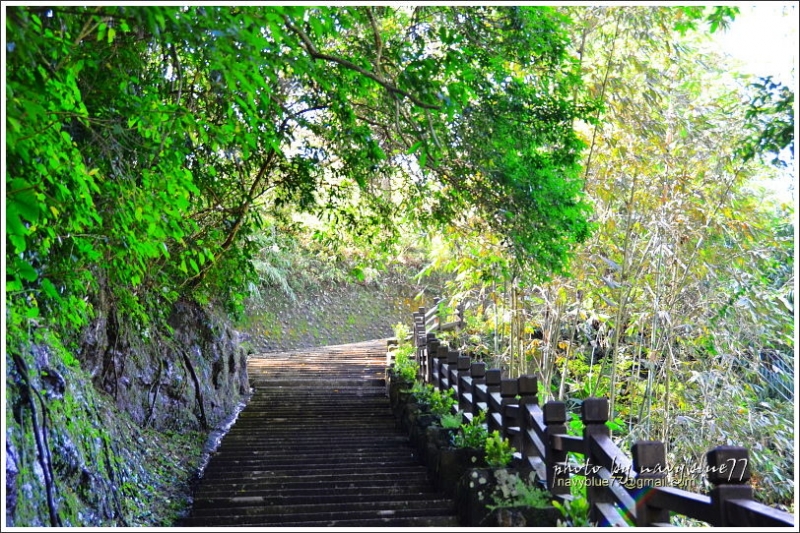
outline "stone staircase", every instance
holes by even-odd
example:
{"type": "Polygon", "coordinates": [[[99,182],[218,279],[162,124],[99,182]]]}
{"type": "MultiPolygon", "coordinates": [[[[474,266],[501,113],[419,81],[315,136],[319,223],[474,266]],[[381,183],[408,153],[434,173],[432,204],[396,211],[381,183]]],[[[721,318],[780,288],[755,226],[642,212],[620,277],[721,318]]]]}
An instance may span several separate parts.
{"type": "Polygon", "coordinates": [[[253,526],[274,527],[369,526],[392,527],[458,526],[453,502],[434,490],[408,443],[408,438],[397,429],[385,393],[384,373],[386,341],[369,341],[361,343],[265,355],[248,361],[248,370],[254,394],[210,460],[196,491],[192,512],[180,526],[253,526]]]}

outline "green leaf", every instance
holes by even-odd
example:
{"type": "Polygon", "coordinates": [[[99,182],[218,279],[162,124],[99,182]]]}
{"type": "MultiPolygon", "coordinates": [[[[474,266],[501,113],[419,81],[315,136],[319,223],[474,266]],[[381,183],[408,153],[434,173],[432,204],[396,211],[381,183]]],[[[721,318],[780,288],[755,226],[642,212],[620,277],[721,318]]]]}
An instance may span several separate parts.
{"type": "Polygon", "coordinates": [[[25,237],[28,232],[27,230],[16,213],[12,213],[10,206],[6,214],[6,223],[7,237],[11,242],[14,247],[14,253],[17,254],[24,252],[26,249],[26,241],[25,237]]]}
{"type": "Polygon", "coordinates": [[[55,299],[59,298],[58,292],[52,282],[48,278],[43,278],[41,282],[41,287],[44,293],[50,298],[55,299]]]}
{"type": "Polygon", "coordinates": [[[40,213],[40,207],[33,188],[31,184],[22,179],[13,179],[7,186],[9,193],[7,206],[9,211],[8,216],[12,213],[16,213],[23,218],[34,224],[38,222],[40,213]]]}
{"type": "Polygon", "coordinates": [[[417,141],[408,149],[407,154],[414,154],[417,150],[418,152],[419,148],[423,146],[423,141],[417,141]]]}
{"type": "Polygon", "coordinates": [[[366,278],[364,270],[361,267],[357,266],[353,268],[352,268],[350,272],[351,277],[352,277],[361,282],[365,281],[366,278]]]}
{"type": "Polygon", "coordinates": [[[14,265],[16,272],[19,276],[21,278],[26,281],[33,282],[38,278],[38,274],[34,268],[27,262],[17,257],[15,257],[14,265]]]}

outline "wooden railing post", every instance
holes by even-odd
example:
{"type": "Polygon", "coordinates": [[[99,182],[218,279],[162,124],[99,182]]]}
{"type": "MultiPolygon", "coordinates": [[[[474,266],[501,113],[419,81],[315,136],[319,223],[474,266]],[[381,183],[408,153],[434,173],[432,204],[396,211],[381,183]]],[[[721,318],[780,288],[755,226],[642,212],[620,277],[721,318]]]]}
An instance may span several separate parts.
{"type": "Polygon", "coordinates": [[[599,525],[603,525],[603,515],[598,508],[598,504],[612,503],[612,498],[605,488],[598,472],[600,466],[593,456],[592,451],[592,439],[596,436],[610,436],[610,431],[606,424],[609,412],[608,400],[604,398],[586,398],[581,405],[581,416],[584,426],[583,435],[585,464],[587,469],[586,474],[586,494],[590,505],[589,520],[599,525]]]}
{"type": "Polygon", "coordinates": [[[546,481],[548,490],[555,495],[570,495],[570,474],[566,467],[567,451],[553,449],[552,435],[563,435],[567,433],[567,429],[565,423],[567,419],[565,402],[549,401],[543,407],[543,419],[545,426],[545,455],[544,459],[546,471],[546,481]]]}
{"type": "MultiPolygon", "coordinates": [[[[486,377],[487,393],[490,394],[496,392],[500,393],[500,385],[502,377],[502,371],[499,369],[490,369],[486,371],[486,377]]],[[[488,404],[488,398],[487,401],[488,404]]]]}
{"type": "Polygon", "coordinates": [[[425,317],[426,310],[425,307],[420,307],[416,313],[413,313],[413,341],[416,349],[415,354],[415,358],[418,365],[418,371],[417,378],[422,379],[424,375],[424,366],[425,364],[424,357],[426,350],[425,317]]]}
{"type": "MultiPolygon", "coordinates": [[[[501,369],[489,369],[486,373],[486,421],[489,431],[492,431],[493,427],[493,404],[492,395],[500,393],[501,382],[502,378],[502,373],[501,369]]],[[[501,429],[498,424],[494,423],[494,429],[501,429]]]]}
{"type": "Polygon", "coordinates": [[[419,327],[419,331],[416,335],[417,356],[418,370],[418,379],[424,381],[427,374],[427,353],[428,349],[427,345],[428,341],[428,336],[426,335],[424,323],[424,312],[419,327]]]}
{"type": "Polygon", "coordinates": [[[433,332],[426,335],[427,342],[426,351],[426,366],[425,383],[434,383],[435,357],[440,345],[440,341],[433,332]]]}
{"type": "Polygon", "coordinates": [[[659,441],[648,441],[640,440],[633,444],[631,449],[633,462],[633,468],[636,473],[637,485],[633,495],[636,502],[636,526],[642,527],[657,524],[670,524],[669,510],[651,508],[647,505],[648,499],[645,494],[654,486],[664,486],[663,481],[667,476],[665,448],[664,443],[659,441]],[[643,486],[639,487],[640,482],[643,486]]]}
{"type": "Polygon", "coordinates": [[[518,420],[519,406],[516,398],[519,392],[517,379],[505,378],[501,380],[500,394],[501,398],[500,414],[501,416],[501,427],[496,429],[500,430],[502,436],[509,439],[512,445],[518,449],[517,437],[519,433],[519,425],[518,420]]]}
{"type": "Polygon", "coordinates": [[[445,388],[454,388],[454,382],[457,377],[457,363],[461,353],[457,350],[449,350],[446,359],[445,382],[445,388]]]}
{"type": "Polygon", "coordinates": [[[713,513],[717,521],[711,525],[717,526],[740,525],[738,524],[730,524],[726,510],[726,500],[752,500],[753,492],[750,482],[750,471],[748,450],[742,447],[726,446],[720,446],[713,449],[706,454],[707,470],[707,480],[715,486],[709,493],[711,498],[713,513]]]}
{"type": "Polygon", "coordinates": [[[426,307],[420,307],[417,312],[413,313],[413,322],[414,332],[413,330],[415,346],[419,346],[420,342],[420,337],[425,335],[425,319],[426,307]]]}
{"type": "Polygon", "coordinates": [[[445,371],[447,356],[448,358],[449,348],[447,345],[440,342],[439,346],[436,353],[434,363],[435,367],[436,377],[434,384],[438,389],[442,390],[445,388],[446,380],[445,371]]]}
{"type": "Polygon", "coordinates": [[[462,404],[465,402],[465,393],[469,392],[462,382],[462,378],[470,375],[471,361],[469,356],[464,355],[460,355],[457,360],[456,397],[460,410],[462,404]]]}
{"type": "Polygon", "coordinates": [[[517,378],[518,386],[518,394],[520,397],[519,403],[521,407],[524,406],[538,405],[538,400],[537,396],[538,392],[538,380],[537,376],[529,375],[524,375],[517,378]]]}
{"type": "Polygon", "coordinates": [[[471,415],[475,415],[479,413],[479,386],[486,384],[486,364],[483,362],[473,362],[470,367],[470,373],[472,380],[471,393],[472,401],[468,408],[466,406],[462,408],[465,412],[469,412],[471,415]]]}
{"type": "Polygon", "coordinates": [[[519,434],[517,438],[517,445],[515,446],[521,455],[520,470],[527,474],[531,469],[531,465],[527,457],[535,454],[533,444],[527,436],[529,430],[534,431],[530,420],[529,407],[534,406],[538,404],[538,377],[530,375],[523,375],[518,378],[519,409],[518,414],[519,434]]]}

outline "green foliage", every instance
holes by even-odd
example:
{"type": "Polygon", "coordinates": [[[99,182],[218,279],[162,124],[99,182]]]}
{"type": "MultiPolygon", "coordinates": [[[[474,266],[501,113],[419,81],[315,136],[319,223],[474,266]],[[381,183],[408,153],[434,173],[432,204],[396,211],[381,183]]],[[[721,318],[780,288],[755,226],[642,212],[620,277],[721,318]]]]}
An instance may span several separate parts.
{"type": "Polygon", "coordinates": [[[731,23],[740,12],[739,7],[729,6],[683,6],[675,8],[677,11],[677,16],[673,25],[674,29],[684,35],[689,30],[698,30],[697,21],[706,22],[709,26],[709,32],[714,33],[719,29],[727,29],[731,23]]]}
{"type": "MultiPolygon", "coordinates": [[[[65,343],[63,362],[73,369],[78,357],[91,357],[78,346],[96,307],[113,308],[143,339],[164,322],[178,300],[193,300],[241,315],[263,285],[275,286],[291,298],[296,284],[288,244],[296,240],[291,226],[301,219],[319,248],[366,249],[346,265],[326,260],[305,263],[366,283],[408,227],[440,229],[459,223],[467,212],[491,230],[516,262],[536,261],[541,272],[563,270],[574,246],[589,236],[589,205],[583,196],[579,160],[583,144],[572,128],[576,119],[592,120],[596,106],[585,93],[568,48],[568,19],[549,7],[486,6],[446,9],[436,6],[12,6],[6,13],[6,164],[7,332],[12,339],[5,362],[10,363],[37,329],[52,332],[65,343]]],[[[401,346],[396,370],[411,381],[418,368],[401,346]]]]}
{"type": "MultiPolygon", "coordinates": [[[[573,244],[588,237],[588,204],[582,200],[578,161],[581,145],[572,128],[574,120],[592,114],[567,51],[566,18],[547,7],[472,7],[454,10],[422,6],[410,10],[404,7],[211,6],[43,7],[19,6],[9,9],[7,80],[7,195],[8,295],[21,305],[11,311],[9,326],[23,329],[27,320],[44,317],[55,326],[74,333],[87,323],[99,282],[109,286],[122,310],[145,324],[153,310],[164,309],[182,297],[218,303],[239,314],[249,290],[261,279],[292,294],[281,260],[249,236],[260,233],[267,213],[301,214],[316,220],[320,245],[351,245],[386,251],[400,238],[398,221],[405,218],[442,228],[474,209],[520,256],[538,261],[543,271],[562,269],[573,244]]],[[[356,263],[347,269],[348,276],[367,281],[371,267],[356,263]]]]}
{"type": "Polygon", "coordinates": [[[435,389],[433,385],[425,383],[421,381],[415,381],[410,391],[415,402],[430,406],[430,399],[435,389]]]}
{"type": "Polygon", "coordinates": [[[394,337],[401,343],[405,342],[407,338],[411,335],[411,331],[406,324],[402,322],[399,322],[393,326],[394,337]]]}
{"type": "Polygon", "coordinates": [[[741,149],[742,158],[749,159],[762,154],[769,154],[773,156],[771,163],[775,165],[785,167],[791,164],[781,158],[782,150],[788,150],[792,161],[794,157],[794,93],[791,88],[773,80],[771,76],[766,76],[751,84],[751,93],[745,116],[747,120],[747,128],[753,131],[753,135],[744,145],[741,149]]]}
{"type": "Polygon", "coordinates": [[[462,423],[463,413],[459,411],[455,413],[446,413],[441,415],[440,422],[441,426],[446,429],[456,429],[460,427],[462,423]]]}
{"type": "Polygon", "coordinates": [[[580,417],[577,413],[570,411],[568,414],[568,419],[566,425],[568,434],[576,436],[582,436],[584,426],[582,421],[580,417]]]}
{"type": "Polygon", "coordinates": [[[403,344],[398,346],[394,353],[394,371],[405,381],[418,385],[415,381],[419,368],[418,363],[411,357],[415,352],[414,346],[410,344],[403,344]]]}
{"type": "MultiPolygon", "coordinates": [[[[755,497],[788,505],[787,472],[794,472],[794,454],[784,453],[786,440],[778,427],[794,428],[793,416],[785,416],[793,398],[794,308],[794,208],[783,198],[775,198],[757,186],[778,173],[755,155],[745,160],[743,150],[790,160],[793,94],[774,79],[761,79],[757,87],[740,88],[751,79],[737,73],[724,57],[707,52],[707,36],[691,30],[720,30],[736,13],[736,8],[681,7],[667,8],[595,6],[563,9],[572,19],[572,41],[589,92],[603,99],[605,113],[580,130],[590,149],[584,162],[585,193],[593,201],[596,232],[575,250],[581,259],[573,262],[569,274],[543,283],[524,268],[515,268],[501,237],[476,216],[434,240],[429,271],[443,271],[453,276],[447,294],[468,304],[467,328],[458,339],[461,351],[476,352],[514,377],[523,373],[540,374],[540,399],[576,403],[592,395],[609,397],[613,420],[607,424],[627,446],[636,439],[665,440],[677,461],[702,461],[702,454],[722,442],[746,446],[763,461],[755,497]],[[766,415],[760,401],[774,407],[771,415],[766,415]],[[767,443],[757,432],[777,435],[767,443]],[[761,149],[752,144],[765,132],[761,149]]],[[[580,435],[583,425],[573,413],[567,431],[580,435]]]]}
{"type": "MultiPolygon", "coordinates": [[[[559,527],[595,527],[588,518],[590,506],[588,500],[584,495],[577,495],[573,494],[571,499],[567,499],[562,502],[554,499],[552,503],[554,507],[560,511],[565,520],[558,520],[559,527]]],[[[578,486],[577,482],[572,486],[578,486]]]]}
{"type": "Polygon", "coordinates": [[[445,391],[435,388],[431,394],[430,398],[431,412],[436,415],[443,416],[447,414],[451,414],[458,403],[455,397],[455,392],[449,388],[445,391]]]}
{"type": "Polygon", "coordinates": [[[488,431],[485,420],[486,415],[486,411],[481,411],[477,414],[467,423],[461,424],[460,429],[454,440],[455,446],[460,447],[479,448],[483,449],[488,438],[488,431]]]}
{"type": "Polygon", "coordinates": [[[515,450],[511,445],[508,439],[502,437],[499,431],[496,430],[487,436],[484,445],[484,449],[486,453],[486,461],[489,466],[495,468],[503,468],[511,464],[515,450]]]}
{"type": "Polygon", "coordinates": [[[517,473],[506,469],[499,469],[494,473],[497,484],[491,495],[493,503],[487,507],[491,509],[521,507],[541,509],[553,506],[552,497],[549,492],[536,486],[532,479],[535,475],[530,473],[528,482],[517,473]]]}
{"type": "MultiPolygon", "coordinates": [[[[431,384],[415,381],[411,391],[411,393],[416,402],[424,404],[428,406],[431,413],[441,418],[447,416],[454,416],[454,410],[457,405],[454,391],[450,389],[443,391],[431,384]]],[[[448,423],[452,423],[452,419],[448,419],[448,423]]],[[[459,422],[456,427],[460,424],[460,415],[458,418],[459,422]]]]}

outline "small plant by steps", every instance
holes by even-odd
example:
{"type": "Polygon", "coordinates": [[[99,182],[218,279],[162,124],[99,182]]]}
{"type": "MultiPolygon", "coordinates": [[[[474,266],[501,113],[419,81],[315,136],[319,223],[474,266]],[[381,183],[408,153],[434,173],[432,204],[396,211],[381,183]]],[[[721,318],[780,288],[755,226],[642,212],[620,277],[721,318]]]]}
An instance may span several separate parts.
{"type": "Polygon", "coordinates": [[[495,468],[503,468],[509,466],[512,460],[515,449],[511,445],[508,439],[502,437],[499,431],[495,430],[487,437],[484,443],[484,449],[486,453],[486,461],[489,466],[495,468]]]}
{"type": "Polygon", "coordinates": [[[410,344],[405,343],[399,345],[394,354],[394,372],[405,381],[410,382],[414,382],[418,371],[418,363],[411,358],[415,348],[410,344]]]}
{"type": "MultiPolygon", "coordinates": [[[[505,469],[501,469],[494,474],[497,484],[491,496],[493,503],[487,507],[491,510],[518,507],[541,509],[553,506],[552,497],[548,492],[536,487],[531,481],[524,480],[518,473],[505,469]]],[[[533,478],[533,472],[529,475],[533,478]]]]}
{"type": "Polygon", "coordinates": [[[460,410],[456,413],[449,413],[442,416],[440,422],[442,427],[446,429],[457,429],[461,427],[463,414],[460,410]]]}
{"type": "Polygon", "coordinates": [[[459,432],[455,438],[455,445],[458,447],[464,447],[483,448],[488,436],[488,431],[485,424],[485,411],[481,411],[479,414],[473,416],[472,420],[468,423],[461,425],[459,432]]]}
{"type": "Polygon", "coordinates": [[[553,506],[561,512],[563,519],[558,521],[558,525],[562,527],[591,527],[595,526],[590,521],[588,517],[590,508],[589,501],[579,489],[583,484],[576,482],[571,485],[571,499],[560,502],[556,500],[553,501],[553,506]]]}
{"type": "Polygon", "coordinates": [[[427,385],[432,391],[430,397],[431,412],[441,417],[449,415],[453,412],[453,408],[458,404],[453,390],[449,389],[444,392],[435,388],[431,385],[427,385]]]}

